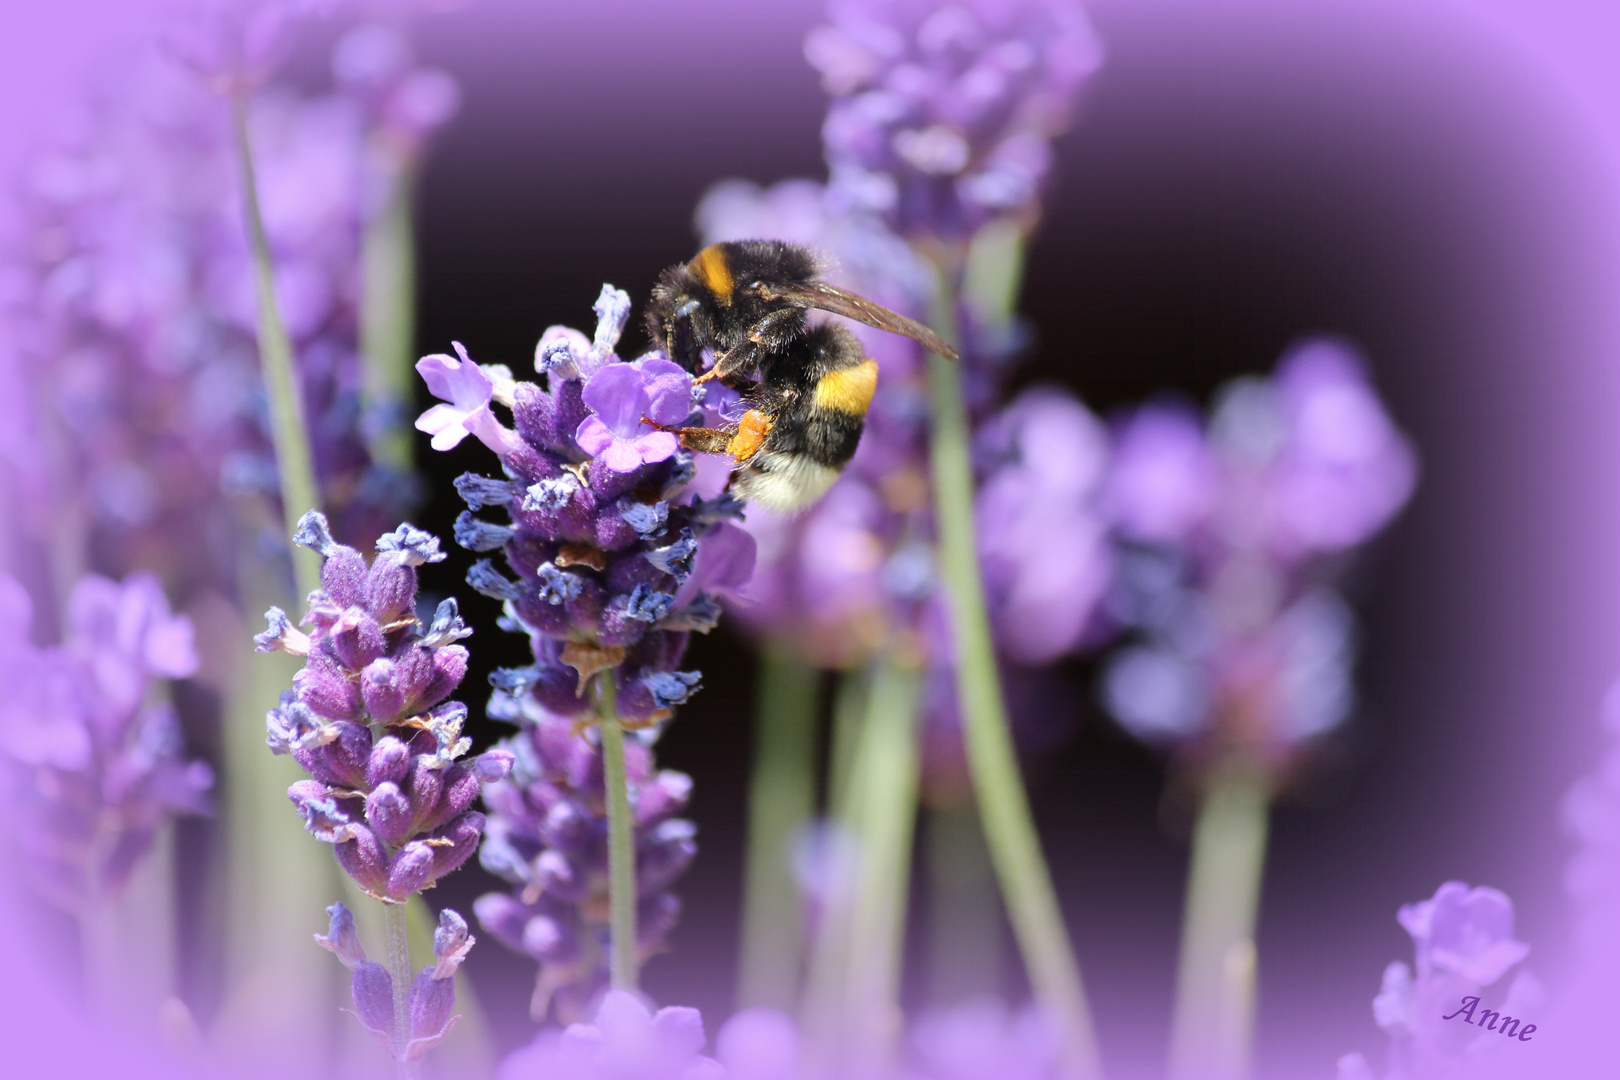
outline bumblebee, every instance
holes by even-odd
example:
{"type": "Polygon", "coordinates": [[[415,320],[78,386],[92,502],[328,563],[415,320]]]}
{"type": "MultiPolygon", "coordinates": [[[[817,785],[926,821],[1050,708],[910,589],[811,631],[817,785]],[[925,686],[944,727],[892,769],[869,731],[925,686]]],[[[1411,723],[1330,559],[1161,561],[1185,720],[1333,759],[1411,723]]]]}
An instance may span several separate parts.
{"type": "Polygon", "coordinates": [[[877,383],[877,367],[851,332],[838,325],[808,323],[808,309],[824,310],[915,339],[930,351],[955,361],[956,350],[923,325],[819,279],[821,264],[811,249],[783,242],[758,240],[713,244],[688,262],[665,270],[655,288],[647,313],[648,330],[674,360],[696,374],[705,350],[713,351],[714,363],[697,381],[716,379],[743,392],[747,410],[737,424],[719,428],[671,428],[688,450],[729,455],[736,461],[730,487],[742,498],[778,511],[791,512],[808,507],[825,493],[854,454],[877,383]]]}

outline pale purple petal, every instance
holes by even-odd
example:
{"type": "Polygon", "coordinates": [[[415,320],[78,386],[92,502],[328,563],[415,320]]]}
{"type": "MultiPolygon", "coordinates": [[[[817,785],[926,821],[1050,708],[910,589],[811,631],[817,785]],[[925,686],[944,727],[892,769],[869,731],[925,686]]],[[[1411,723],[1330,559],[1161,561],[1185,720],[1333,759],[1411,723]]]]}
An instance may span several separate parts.
{"type": "Polygon", "coordinates": [[[584,452],[594,457],[601,457],[614,443],[614,436],[612,431],[599,417],[592,415],[583,420],[575,433],[575,441],[584,452]]]}
{"type": "Polygon", "coordinates": [[[647,413],[649,402],[644,388],[645,378],[633,365],[613,364],[604,367],[592,376],[585,386],[582,396],[585,404],[620,438],[634,437],[642,428],[642,419],[647,413]]]}

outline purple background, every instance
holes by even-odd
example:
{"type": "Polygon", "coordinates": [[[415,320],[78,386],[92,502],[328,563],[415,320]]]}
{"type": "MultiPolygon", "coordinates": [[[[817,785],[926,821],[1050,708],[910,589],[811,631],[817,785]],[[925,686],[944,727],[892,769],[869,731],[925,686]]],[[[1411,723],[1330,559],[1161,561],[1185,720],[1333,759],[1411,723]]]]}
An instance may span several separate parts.
{"type": "MultiPolygon", "coordinates": [[[[1616,369],[1620,350],[1619,17],[1610,4],[1557,2],[1240,4],[1191,1],[1092,5],[1109,56],[1075,130],[1058,142],[1059,172],[1024,294],[1042,344],[1019,380],[1061,379],[1101,411],[1173,385],[1202,396],[1230,374],[1268,369],[1288,341],[1315,330],[1341,333],[1364,347],[1395,418],[1417,441],[1424,470],[1413,504],[1363,564],[1354,596],[1365,626],[1362,713],[1302,791],[1276,812],[1260,925],[1259,1076],[1329,1076],[1340,1052],[1382,1050],[1368,1007],[1384,964],[1410,950],[1393,910],[1455,877],[1513,895],[1533,967],[1555,990],[1577,963],[1560,875],[1570,850],[1557,824],[1563,791],[1596,759],[1598,699],[1620,666],[1616,640],[1616,369]]],[[[433,352],[460,338],[479,359],[523,365],[545,324],[589,325],[589,304],[604,279],[641,296],[659,268],[691,253],[690,211],[706,185],[723,177],[819,176],[820,91],[798,48],[815,4],[598,2],[587,12],[488,0],[465,12],[427,19],[420,52],[462,81],[464,110],[439,143],[422,187],[422,347],[433,352]]],[[[1186,851],[1171,811],[1162,815],[1160,761],[1110,730],[1091,701],[1088,669],[1074,665],[1075,694],[1051,703],[1083,721],[1079,738],[1040,770],[1035,809],[1090,985],[1112,1076],[1150,1076],[1163,1065],[1186,851]]],[[[687,912],[672,953],[649,966],[647,988],[662,1001],[700,1005],[713,1022],[730,1007],[752,686],[731,658],[742,643],[721,630],[692,650],[711,678],[662,743],[663,762],[693,774],[702,854],[682,887],[687,912]]],[[[62,1],[0,17],[0,155],[13,162],[45,126],[60,122],[97,56],[167,3],[62,1]]],[[[516,1039],[531,968],[486,942],[473,964],[491,1016],[516,1039]]],[[[434,459],[436,498],[418,522],[446,534],[457,507],[447,480],[480,462],[471,450],[434,459]]],[[[518,644],[481,632],[474,655],[485,668],[516,659],[518,644]]],[[[487,883],[468,873],[432,899],[461,906],[487,883]]],[[[909,972],[908,995],[922,1001],[922,970],[909,972]]],[[[487,627],[495,613],[472,600],[471,616],[487,627]]]]}

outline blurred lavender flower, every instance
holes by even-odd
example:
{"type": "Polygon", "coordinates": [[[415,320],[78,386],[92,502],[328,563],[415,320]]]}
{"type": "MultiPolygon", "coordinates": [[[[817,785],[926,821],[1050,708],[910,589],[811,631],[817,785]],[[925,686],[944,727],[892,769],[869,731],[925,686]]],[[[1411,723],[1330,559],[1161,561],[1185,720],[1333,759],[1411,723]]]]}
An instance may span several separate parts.
{"type": "Polygon", "coordinates": [[[415,1062],[447,1036],[460,1017],[454,1014],[454,975],[475,942],[461,916],[451,909],[441,910],[433,941],[435,963],[426,967],[414,978],[408,995],[409,1036],[404,1047],[395,1049],[393,1035],[394,1019],[393,978],[385,967],[368,959],[358,937],[354,917],[341,902],[329,907],[330,925],[327,935],[315,935],[316,942],[336,955],[351,972],[351,996],[356,1009],[352,1013],[383,1047],[403,1062],[415,1062]]]}
{"type": "Polygon", "coordinates": [[[313,837],[333,845],[338,864],[370,895],[387,903],[402,903],[460,866],[478,846],[485,815],[470,809],[482,786],[503,778],[512,766],[511,752],[493,749],[467,762],[457,761],[471,745],[462,733],[467,707],[447,699],[466,674],[467,651],[455,642],[468,634],[453,598],[443,600],[427,628],[415,615],[418,565],[443,560],[436,538],[406,524],[377,541],[378,555],[369,567],[355,549],[335,543],[322,514],[306,513],[294,539],[323,555],[322,588],[309,597],[308,635],[296,629],[278,607],[267,612],[269,627],[255,639],[260,652],[281,650],[306,659],[293,688],[267,716],[267,743],[275,754],[291,754],[313,777],[296,783],[287,792],[313,837]]]}
{"type": "Polygon", "coordinates": [[[924,1075],[939,1080],[977,1080],[993,1077],[997,1080],[1049,1080],[1060,1075],[1057,1039],[1033,1004],[1015,1012],[994,998],[979,997],[951,1008],[920,1015],[913,1028],[911,1043],[924,1075]]]}
{"type": "Polygon", "coordinates": [[[508,745],[519,763],[513,779],[489,792],[494,818],[484,864],[520,887],[515,897],[481,897],[476,911],[490,933],[542,963],[534,1004],[538,1017],[555,997],[559,1012],[577,1017],[603,986],[608,958],[602,751],[577,734],[590,723],[587,687],[594,675],[612,679],[615,713],[623,727],[643,730],[629,748],[630,793],[638,856],[639,953],[656,953],[679,910],[667,888],[694,855],[692,825],[675,817],[686,801],[687,778],[653,769],[650,748],[657,726],[698,688],[700,673],[677,670],[691,631],[711,630],[720,616],[719,599],[743,588],[753,569],[754,541],[727,519],[741,512],[735,501],[694,497],[692,458],[642,417],[678,424],[692,411],[692,377],[657,353],[626,363],[613,352],[630,312],[628,295],[605,285],[595,307],[599,320],[593,337],[557,326],[547,330],[536,350],[536,369],[546,375],[546,387],[514,380],[501,368],[480,368],[467,357],[428,356],[417,365],[431,388],[450,402],[425,412],[417,427],[436,432],[436,445],[451,445],[469,431],[501,458],[502,478],[465,474],[455,485],[470,508],[457,523],[457,540],[478,551],[502,550],[515,581],[481,559],[468,574],[473,587],[504,602],[506,627],[529,636],[534,664],[495,672],[490,715],[523,725],[508,745]],[[505,508],[510,523],[496,524],[472,515],[492,506],[505,508]],[[494,418],[491,402],[511,408],[515,431],[494,418]]]}
{"type": "MultiPolygon", "coordinates": [[[[1432,899],[1401,907],[1397,918],[1415,942],[1415,970],[1402,962],[1391,963],[1385,971],[1379,996],[1372,1002],[1375,1021],[1391,1036],[1387,1080],[1413,1080],[1450,1074],[1472,1058],[1512,1039],[1530,1039],[1534,1026],[1525,1020],[1525,1012],[1533,1012],[1546,1000],[1537,980],[1521,968],[1496,1009],[1482,1006],[1482,993],[1528,954],[1529,946],[1513,938],[1513,905],[1507,896],[1494,889],[1447,881],[1432,899]]],[[[1339,1061],[1340,1080],[1370,1080],[1374,1072],[1361,1054],[1351,1054],[1339,1061]]]]}
{"type": "Polygon", "coordinates": [[[1101,49],[1082,8],[1071,0],[970,0],[942,6],[929,0],[836,0],[829,6],[829,23],[811,32],[804,51],[833,99],[823,131],[833,194],[841,204],[879,214],[902,235],[963,240],[992,217],[1013,216],[1029,221],[1036,215],[1038,194],[1050,165],[1049,139],[1064,128],[1080,87],[1101,61],[1101,49]]]}
{"type": "Polygon", "coordinates": [[[1103,498],[1122,544],[1120,573],[1110,613],[1139,636],[1113,656],[1103,674],[1102,693],[1109,710],[1127,730],[1152,742],[1227,742],[1281,758],[1296,744],[1339,725],[1351,708],[1355,621],[1344,601],[1325,583],[1330,557],[1368,541],[1399,510],[1411,492],[1416,472],[1413,451],[1388,418],[1353,353],[1331,341],[1314,341],[1292,350],[1270,382],[1246,377],[1222,390],[1206,432],[1191,411],[1174,403],[1145,405],[1118,424],[1103,498]]]}
{"type": "Polygon", "coordinates": [[[172,614],[159,583],[152,575],[132,575],[121,584],[95,575],[80,579],[70,595],[63,643],[53,648],[36,648],[29,639],[33,604],[16,580],[0,576],[0,678],[10,690],[0,705],[0,756],[6,793],[8,831],[19,853],[17,871],[52,902],[79,914],[122,888],[170,815],[208,813],[212,773],[204,763],[185,760],[182,735],[172,707],[158,699],[159,680],[189,677],[197,667],[190,620],[172,614]]]}
{"type": "Polygon", "coordinates": [[[496,1077],[500,1080],[718,1080],[727,1074],[717,1061],[700,1054],[706,1040],[699,1011],[683,1007],[665,1007],[653,1014],[633,994],[616,990],[607,992],[592,1024],[574,1023],[562,1031],[544,1030],[534,1042],[505,1058],[496,1077]]]}
{"type": "MultiPolygon", "coordinates": [[[[252,265],[243,231],[228,112],[190,73],[163,56],[145,51],[109,69],[101,95],[57,146],[36,154],[24,190],[27,224],[22,243],[10,249],[8,303],[17,320],[16,355],[9,364],[34,427],[33,437],[0,448],[19,509],[11,526],[38,549],[118,575],[140,566],[155,569],[183,597],[203,587],[233,593],[236,521],[224,496],[279,494],[253,334],[257,320],[252,265]]],[[[265,222],[276,264],[277,292],[293,342],[323,498],[341,535],[376,535],[411,496],[411,487],[371,462],[360,428],[360,374],[356,348],[360,231],[369,212],[367,148],[381,130],[409,127],[376,101],[372,84],[352,83],[335,95],[303,97],[272,85],[249,99],[265,222]]],[[[413,113],[417,143],[446,110],[424,107],[413,113]]],[[[414,68],[391,77],[399,94],[411,80],[444,78],[414,68]]]]}
{"type": "MultiPolygon", "coordinates": [[[[485,868],[519,887],[515,894],[493,893],[480,897],[473,908],[481,924],[507,946],[536,960],[540,966],[530,1012],[538,1021],[552,1011],[565,1023],[583,1019],[607,988],[608,920],[608,841],[601,751],[575,734],[573,721],[547,714],[532,698],[520,700],[498,690],[491,715],[523,721],[523,731],[500,744],[516,755],[512,775],[487,789],[484,800],[491,813],[480,858],[485,868]]],[[[637,862],[639,948],[643,959],[658,951],[679,916],[680,902],[670,888],[695,855],[694,825],[675,816],[684,808],[692,783],[685,774],[654,770],[650,748],[633,741],[627,751],[637,862]]]]}

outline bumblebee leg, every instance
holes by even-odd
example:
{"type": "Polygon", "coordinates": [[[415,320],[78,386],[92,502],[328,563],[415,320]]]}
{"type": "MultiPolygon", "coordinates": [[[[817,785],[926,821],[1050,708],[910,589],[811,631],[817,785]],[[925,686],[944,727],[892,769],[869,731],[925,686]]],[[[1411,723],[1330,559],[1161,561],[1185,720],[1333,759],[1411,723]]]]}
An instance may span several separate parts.
{"type": "Polygon", "coordinates": [[[754,367],[760,347],[758,341],[748,340],[741,343],[717,358],[712,367],[695,379],[693,383],[702,383],[718,378],[722,380],[745,374],[754,367]]]}
{"type": "Polygon", "coordinates": [[[683,448],[697,452],[719,454],[728,453],[728,447],[738,434],[738,427],[734,425],[721,428],[691,427],[674,427],[663,425],[644,417],[641,421],[659,430],[677,435],[683,448]]]}
{"type": "Polygon", "coordinates": [[[797,306],[775,310],[763,318],[749,331],[749,340],[772,350],[780,349],[792,343],[804,330],[804,311],[797,306]]]}

